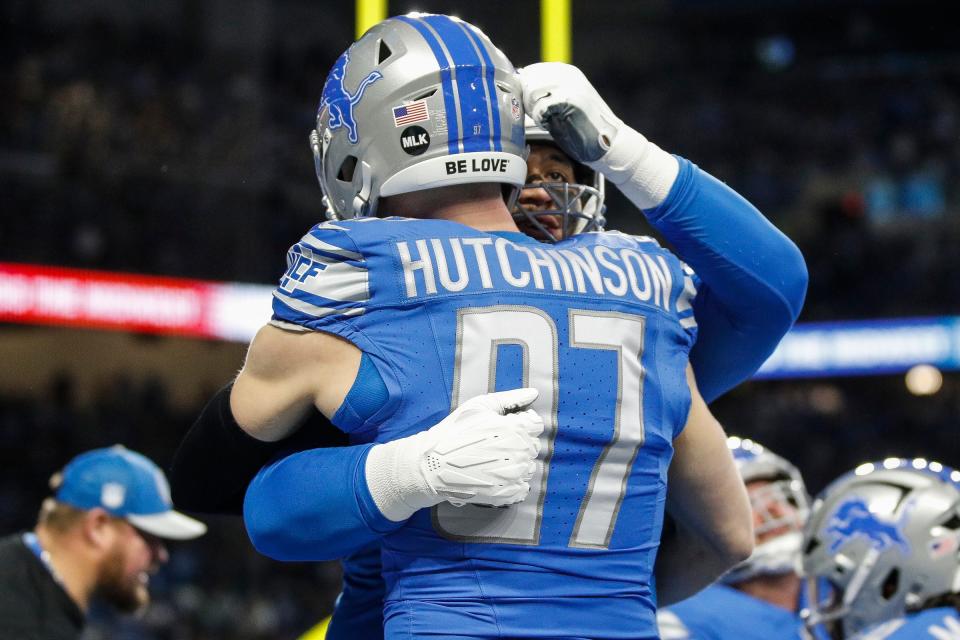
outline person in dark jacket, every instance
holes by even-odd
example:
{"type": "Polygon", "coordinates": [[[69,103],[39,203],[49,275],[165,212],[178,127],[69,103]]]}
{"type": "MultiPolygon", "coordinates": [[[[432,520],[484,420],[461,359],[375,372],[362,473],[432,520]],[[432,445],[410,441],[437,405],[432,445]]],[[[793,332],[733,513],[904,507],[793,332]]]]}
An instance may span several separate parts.
{"type": "Polygon", "coordinates": [[[183,540],[198,537],[206,531],[206,525],[173,510],[167,481],[162,471],[146,457],[118,445],[81,454],[50,479],[54,495],[43,502],[35,529],[29,532],[13,534],[0,539],[0,638],[15,640],[72,640],[80,637],[89,605],[97,597],[123,612],[136,612],[149,604],[149,578],[169,557],[163,539],[183,540]]]}

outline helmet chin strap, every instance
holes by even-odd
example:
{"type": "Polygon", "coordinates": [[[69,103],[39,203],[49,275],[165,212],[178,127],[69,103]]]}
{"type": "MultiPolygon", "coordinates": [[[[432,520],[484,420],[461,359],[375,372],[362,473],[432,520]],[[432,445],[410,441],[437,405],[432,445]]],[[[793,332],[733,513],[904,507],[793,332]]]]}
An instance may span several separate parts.
{"type": "Polygon", "coordinates": [[[372,176],[372,170],[369,164],[365,161],[361,161],[358,167],[361,173],[361,188],[354,198],[352,203],[353,211],[356,217],[361,217],[368,216],[373,214],[369,202],[371,190],[372,176]]]}
{"type": "Polygon", "coordinates": [[[309,135],[309,142],[313,157],[316,175],[321,188],[322,195],[322,205],[326,216],[328,220],[338,220],[342,217],[337,214],[329,197],[325,182],[322,164],[323,150],[319,130],[314,128],[309,135]]]}

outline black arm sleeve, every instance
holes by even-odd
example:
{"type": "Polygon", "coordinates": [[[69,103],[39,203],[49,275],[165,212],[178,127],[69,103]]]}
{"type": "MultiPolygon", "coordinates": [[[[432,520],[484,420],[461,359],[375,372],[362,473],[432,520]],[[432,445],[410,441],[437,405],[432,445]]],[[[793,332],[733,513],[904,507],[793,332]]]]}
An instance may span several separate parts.
{"type": "Polygon", "coordinates": [[[319,412],[314,411],[302,426],[289,437],[276,442],[263,442],[252,437],[242,430],[233,417],[230,407],[231,382],[213,396],[184,437],[175,454],[169,471],[172,499],[178,509],[209,514],[242,515],[244,496],[249,483],[264,465],[278,454],[317,448],[348,445],[347,436],[337,429],[319,412]]]}

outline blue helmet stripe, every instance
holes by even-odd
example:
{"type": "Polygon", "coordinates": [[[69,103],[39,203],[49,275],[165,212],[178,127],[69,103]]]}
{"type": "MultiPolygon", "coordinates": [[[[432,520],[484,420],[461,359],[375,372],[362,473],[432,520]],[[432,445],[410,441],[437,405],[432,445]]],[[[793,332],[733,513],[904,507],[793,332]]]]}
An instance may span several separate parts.
{"type": "Polygon", "coordinates": [[[419,20],[406,16],[397,16],[396,18],[414,27],[423,37],[434,54],[440,68],[441,79],[445,109],[447,114],[448,140],[448,150],[451,155],[459,152],[459,130],[455,95],[453,90],[450,66],[446,55],[440,43],[427,26],[419,20]]]}
{"type": "Polygon", "coordinates": [[[492,124],[492,138],[495,151],[502,151],[501,128],[498,105],[498,96],[494,82],[495,76],[495,68],[487,50],[483,43],[472,28],[463,23],[458,23],[459,27],[465,32],[480,53],[485,67],[484,74],[487,91],[488,108],[490,109],[492,124]]]}
{"type": "Polygon", "coordinates": [[[487,89],[482,76],[482,64],[473,44],[457,22],[447,16],[439,15],[430,15],[423,18],[424,22],[434,29],[453,61],[454,80],[458,93],[462,128],[463,150],[467,152],[491,150],[490,131],[490,103],[486,95],[487,89]]]}

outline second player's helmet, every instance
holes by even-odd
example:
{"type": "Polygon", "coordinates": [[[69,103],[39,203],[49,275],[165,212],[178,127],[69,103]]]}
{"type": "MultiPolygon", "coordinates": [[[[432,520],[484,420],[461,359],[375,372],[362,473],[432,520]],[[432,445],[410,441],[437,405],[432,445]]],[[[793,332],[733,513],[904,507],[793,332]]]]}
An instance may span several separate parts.
{"type": "Polygon", "coordinates": [[[804,535],[803,568],[811,589],[811,608],[805,620],[809,627],[824,625],[834,638],[847,638],[868,627],[925,607],[933,600],[960,590],[960,473],[938,463],[923,460],[889,459],[882,462],[866,464],[834,481],[816,498],[804,535]]]}
{"type": "MultiPolygon", "coordinates": [[[[552,203],[552,207],[532,209],[518,203],[514,210],[514,217],[518,219],[518,223],[528,222],[541,232],[541,237],[548,239],[553,237],[540,221],[542,216],[559,216],[561,221],[562,239],[584,232],[604,230],[605,221],[605,180],[602,174],[571,158],[575,173],[575,182],[538,182],[525,184],[523,189],[544,189],[549,196],[552,203]]],[[[526,144],[548,144],[557,145],[548,131],[534,122],[529,116],[524,116],[526,144]]]]}
{"type": "Polygon", "coordinates": [[[729,437],[728,445],[744,483],[748,485],[760,480],[765,482],[748,488],[755,523],[754,532],[758,542],[750,557],[729,571],[722,580],[729,584],[737,583],[762,575],[775,575],[796,571],[799,567],[803,525],[809,513],[809,499],[803,479],[798,469],[787,460],[749,439],[729,437]]]}
{"type": "Polygon", "coordinates": [[[458,19],[442,15],[410,14],[387,19],[372,27],[339,58],[327,78],[318,111],[315,130],[310,135],[316,170],[331,218],[345,218],[375,215],[380,197],[466,183],[489,182],[521,187],[525,178],[522,95],[519,78],[513,65],[479,29],[458,19]]]}

